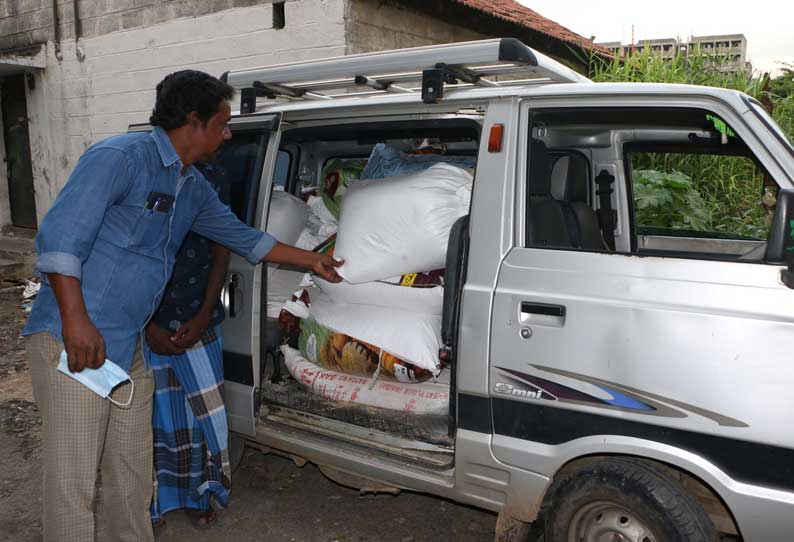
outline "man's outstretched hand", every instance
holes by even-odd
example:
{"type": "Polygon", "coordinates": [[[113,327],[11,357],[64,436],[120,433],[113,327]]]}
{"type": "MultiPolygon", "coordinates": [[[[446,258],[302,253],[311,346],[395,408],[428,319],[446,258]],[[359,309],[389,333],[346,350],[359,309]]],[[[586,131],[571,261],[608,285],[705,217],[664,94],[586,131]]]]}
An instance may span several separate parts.
{"type": "Polygon", "coordinates": [[[317,254],[318,257],[312,268],[315,273],[328,282],[337,283],[343,280],[341,276],[337,273],[336,268],[342,265],[345,262],[336,259],[331,256],[324,254],[317,254]]]}
{"type": "Polygon", "coordinates": [[[342,277],[337,273],[336,269],[344,263],[343,260],[338,260],[329,255],[308,251],[278,242],[268,254],[265,258],[265,261],[280,264],[284,264],[302,268],[312,271],[327,281],[336,283],[342,281],[342,277]]]}

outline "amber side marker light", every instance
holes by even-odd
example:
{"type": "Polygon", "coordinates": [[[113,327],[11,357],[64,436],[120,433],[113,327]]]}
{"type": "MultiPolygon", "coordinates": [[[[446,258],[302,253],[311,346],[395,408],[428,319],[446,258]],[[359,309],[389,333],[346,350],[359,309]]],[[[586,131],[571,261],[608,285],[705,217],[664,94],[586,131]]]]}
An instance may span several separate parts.
{"type": "Polygon", "coordinates": [[[501,151],[502,147],[503,134],[504,124],[495,124],[491,126],[489,137],[488,148],[488,152],[497,153],[501,151]]]}

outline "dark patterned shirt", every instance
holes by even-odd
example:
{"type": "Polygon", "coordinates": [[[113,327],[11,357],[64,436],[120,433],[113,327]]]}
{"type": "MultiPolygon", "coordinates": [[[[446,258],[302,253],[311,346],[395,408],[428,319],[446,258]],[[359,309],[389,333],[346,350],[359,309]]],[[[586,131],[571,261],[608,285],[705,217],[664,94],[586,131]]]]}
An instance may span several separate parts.
{"type": "MultiPolygon", "coordinates": [[[[206,238],[191,231],[186,237],[177,253],[171,277],[165,289],[161,303],[151,321],[160,327],[174,331],[197,314],[204,302],[212,262],[211,253],[212,242],[206,238]]],[[[222,190],[218,185],[218,175],[214,174],[216,169],[204,164],[197,164],[197,168],[218,193],[221,201],[228,204],[227,190],[222,190]]],[[[221,323],[225,317],[225,310],[219,298],[211,316],[210,329],[221,323]]]]}
{"type": "MultiPolygon", "coordinates": [[[[161,303],[153,319],[154,323],[160,327],[174,331],[197,314],[204,302],[211,264],[211,243],[208,239],[190,231],[177,254],[171,278],[167,286],[161,303]]],[[[214,327],[222,322],[225,316],[223,305],[219,299],[212,313],[210,327],[214,327]]]]}

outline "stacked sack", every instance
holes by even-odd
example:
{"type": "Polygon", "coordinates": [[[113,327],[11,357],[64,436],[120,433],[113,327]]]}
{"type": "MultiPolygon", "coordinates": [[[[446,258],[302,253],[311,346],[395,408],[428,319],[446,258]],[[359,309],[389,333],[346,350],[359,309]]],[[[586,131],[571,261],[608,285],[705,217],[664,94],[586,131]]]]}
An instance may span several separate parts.
{"type": "Polygon", "coordinates": [[[456,220],[469,212],[471,195],[473,158],[430,155],[407,155],[384,145],[377,145],[359,180],[347,183],[339,209],[339,221],[333,248],[333,255],[345,261],[338,271],[345,281],[334,285],[316,277],[312,280],[316,288],[300,291],[286,306],[280,321],[288,336],[292,336],[303,357],[328,370],[374,378],[384,374],[402,383],[418,383],[438,376],[442,369],[438,360],[443,294],[443,272],[450,229],[456,220]]]}
{"type": "MultiPolygon", "coordinates": [[[[351,180],[358,179],[364,167],[364,160],[354,159],[338,159],[329,163],[324,172],[324,180],[318,194],[304,194],[305,201],[284,191],[279,186],[271,195],[267,227],[267,232],[283,243],[296,246],[305,250],[327,252],[332,251],[338,225],[339,209],[341,198],[351,180]]],[[[296,269],[268,263],[267,306],[267,317],[271,319],[279,318],[282,307],[303,282],[304,272],[296,269]]]]}

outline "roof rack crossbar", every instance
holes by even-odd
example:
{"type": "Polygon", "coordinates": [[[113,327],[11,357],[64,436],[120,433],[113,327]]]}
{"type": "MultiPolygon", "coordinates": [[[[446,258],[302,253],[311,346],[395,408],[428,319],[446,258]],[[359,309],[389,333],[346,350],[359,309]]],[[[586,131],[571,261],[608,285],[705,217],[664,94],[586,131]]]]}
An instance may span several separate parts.
{"type": "Polygon", "coordinates": [[[290,86],[271,83],[264,83],[260,81],[255,81],[251,84],[254,88],[262,91],[264,96],[268,98],[273,99],[279,96],[284,96],[289,98],[324,99],[332,99],[328,96],[320,93],[312,92],[307,89],[297,89],[290,86]]]}
{"type": "Polygon", "coordinates": [[[366,76],[357,75],[354,81],[356,85],[363,86],[367,86],[376,90],[395,93],[411,93],[411,90],[401,86],[395,85],[393,81],[381,80],[373,79],[366,76]]]}

